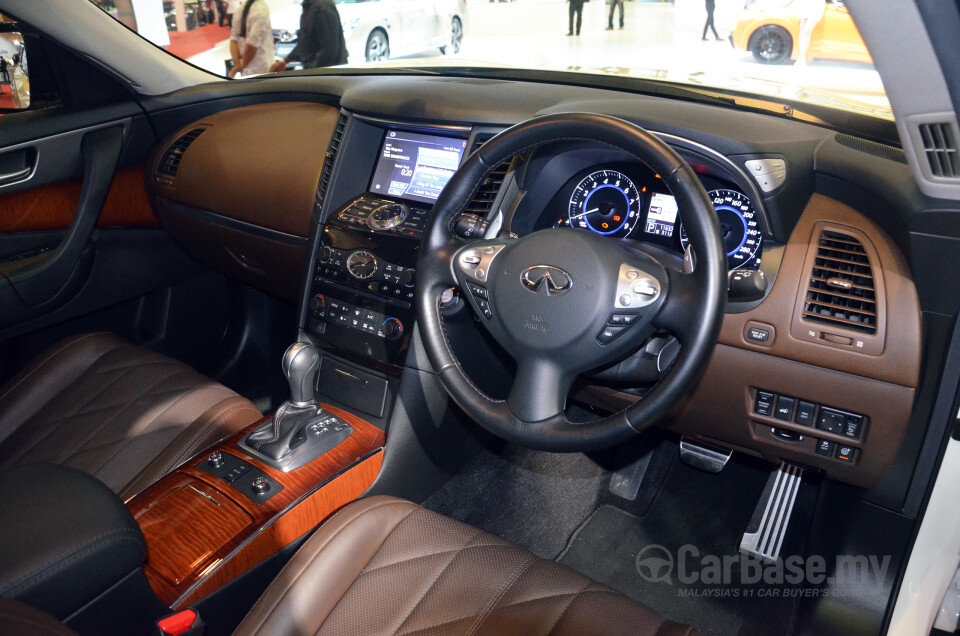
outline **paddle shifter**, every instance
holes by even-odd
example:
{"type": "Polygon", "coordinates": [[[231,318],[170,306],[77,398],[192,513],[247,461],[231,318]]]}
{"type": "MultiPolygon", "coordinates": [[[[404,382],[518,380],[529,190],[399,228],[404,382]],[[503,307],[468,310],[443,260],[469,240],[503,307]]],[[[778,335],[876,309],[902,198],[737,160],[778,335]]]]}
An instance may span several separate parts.
{"type": "Polygon", "coordinates": [[[287,349],[282,359],[282,369],[290,385],[291,399],[280,406],[273,418],[260,425],[239,444],[243,450],[284,471],[292,470],[318,457],[349,437],[353,429],[344,421],[318,407],[315,397],[320,361],[320,355],[316,347],[308,343],[296,342],[287,349]]]}

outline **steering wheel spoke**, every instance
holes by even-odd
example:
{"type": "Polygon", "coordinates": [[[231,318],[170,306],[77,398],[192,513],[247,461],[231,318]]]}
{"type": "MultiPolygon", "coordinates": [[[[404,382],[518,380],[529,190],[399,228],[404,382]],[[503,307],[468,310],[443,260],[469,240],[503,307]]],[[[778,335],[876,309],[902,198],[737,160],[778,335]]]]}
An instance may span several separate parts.
{"type": "Polygon", "coordinates": [[[683,344],[687,343],[696,331],[699,324],[706,318],[700,310],[699,302],[702,297],[701,284],[694,273],[685,274],[673,269],[667,269],[670,291],[658,313],[653,319],[652,325],[658,329],[670,332],[683,344]]]}
{"type": "Polygon", "coordinates": [[[569,390],[574,378],[562,365],[548,359],[533,358],[518,360],[517,372],[507,402],[511,412],[519,420],[525,422],[538,422],[555,417],[564,411],[569,390]]]}

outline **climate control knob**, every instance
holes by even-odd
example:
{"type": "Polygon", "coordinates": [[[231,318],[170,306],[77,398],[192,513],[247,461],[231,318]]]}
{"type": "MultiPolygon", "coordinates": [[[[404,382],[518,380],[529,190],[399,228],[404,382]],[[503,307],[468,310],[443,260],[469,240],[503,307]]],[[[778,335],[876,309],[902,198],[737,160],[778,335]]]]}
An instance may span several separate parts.
{"type": "Polygon", "coordinates": [[[310,312],[315,318],[319,318],[323,317],[326,306],[326,298],[321,294],[316,294],[310,301],[310,312]]]}
{"type": "Polygon", "coordinates": [[[401,321],[393,316],[383,321],[382,330],[385,337],[390,340],[395,340],[401,337],[403,333],[403,326],[401,321]]]}

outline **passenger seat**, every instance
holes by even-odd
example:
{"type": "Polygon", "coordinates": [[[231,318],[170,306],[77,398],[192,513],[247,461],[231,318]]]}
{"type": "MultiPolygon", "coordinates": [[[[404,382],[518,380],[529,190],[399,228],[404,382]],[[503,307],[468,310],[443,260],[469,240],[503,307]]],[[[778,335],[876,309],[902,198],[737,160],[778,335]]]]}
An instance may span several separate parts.
{"type": "Polygon", "coordinates": [[[64,340],[39,356],[0,389],[0,467],[46,461],[73,467],[95,476],[120,495],[127,500],[210,444],[257,421],[263,416],[251,402],[178,361],[130,343],[114,333],[89,333],[64,340]]]}

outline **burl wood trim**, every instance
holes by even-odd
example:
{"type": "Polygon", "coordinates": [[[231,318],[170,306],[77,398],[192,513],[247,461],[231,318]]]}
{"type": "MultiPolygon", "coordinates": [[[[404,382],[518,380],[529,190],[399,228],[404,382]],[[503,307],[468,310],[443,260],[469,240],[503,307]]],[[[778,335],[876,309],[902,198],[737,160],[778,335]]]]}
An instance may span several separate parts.
{"type": "Polygon", "coordinates": [[[246,106],[216,113],[178,130],[157,147],[149,163],[151,169],[148,183],[151,193],[189,206],[263,227],[302,237],[308,236],[316,191],[330,140],[337,124],[340,110],[331,106],[301,101],[246,106]],[[155,168],[167,147],[186,132],[199,126],[206,129],[183,154],[173,185],[167,185],[153,178],[155,168]]]}
{"type": "MultiPolygon", "coordinates": [[[[78,179],[0,194],[0,232],[6,233],[40,231],[64,230],[69,227],[74,217],[81,194],[83,180],[78,179]]],[[[145,164],[118,169],[97,223],[98,227],[158,228],[159,224],[150,205],[144,184],[145,164]]]]}
{"type": "Polygon", "coordinates": [[[320,523],[339,508],[354,500],[372,484],[379,471],[385,436],[379,428],[349,413],[325,404],[324,409],[349,423],[355,429],[349,438],[309,464],[288,473],[280,472],[237,449],[237,443],[259,423],[200,453],[129,501],[127,506],[138,520],[172,489],[183,487],[184,479],[192,479],[211,487],[249,515],[253,521],[224,542],[219,535],[221,530],[211,526],[214,520],[197,516],[189,532],[183,532],[175,539],[157,530],[159,524],[141,525],[147,544],[147,559],[144,570],[151,587],[164,603],[179,606],[203,597],[238,576],[320,523]],[[282,484],[283,489],[260,507],[229,484],[196,467],[214,450],[238,456],[282,484]],[[197,543],[188,553],[205,556],[197,559],[189,573],[174,578],[168,574],[178,570],[183,548],[169,546],[174,541],[197,543]]]}

